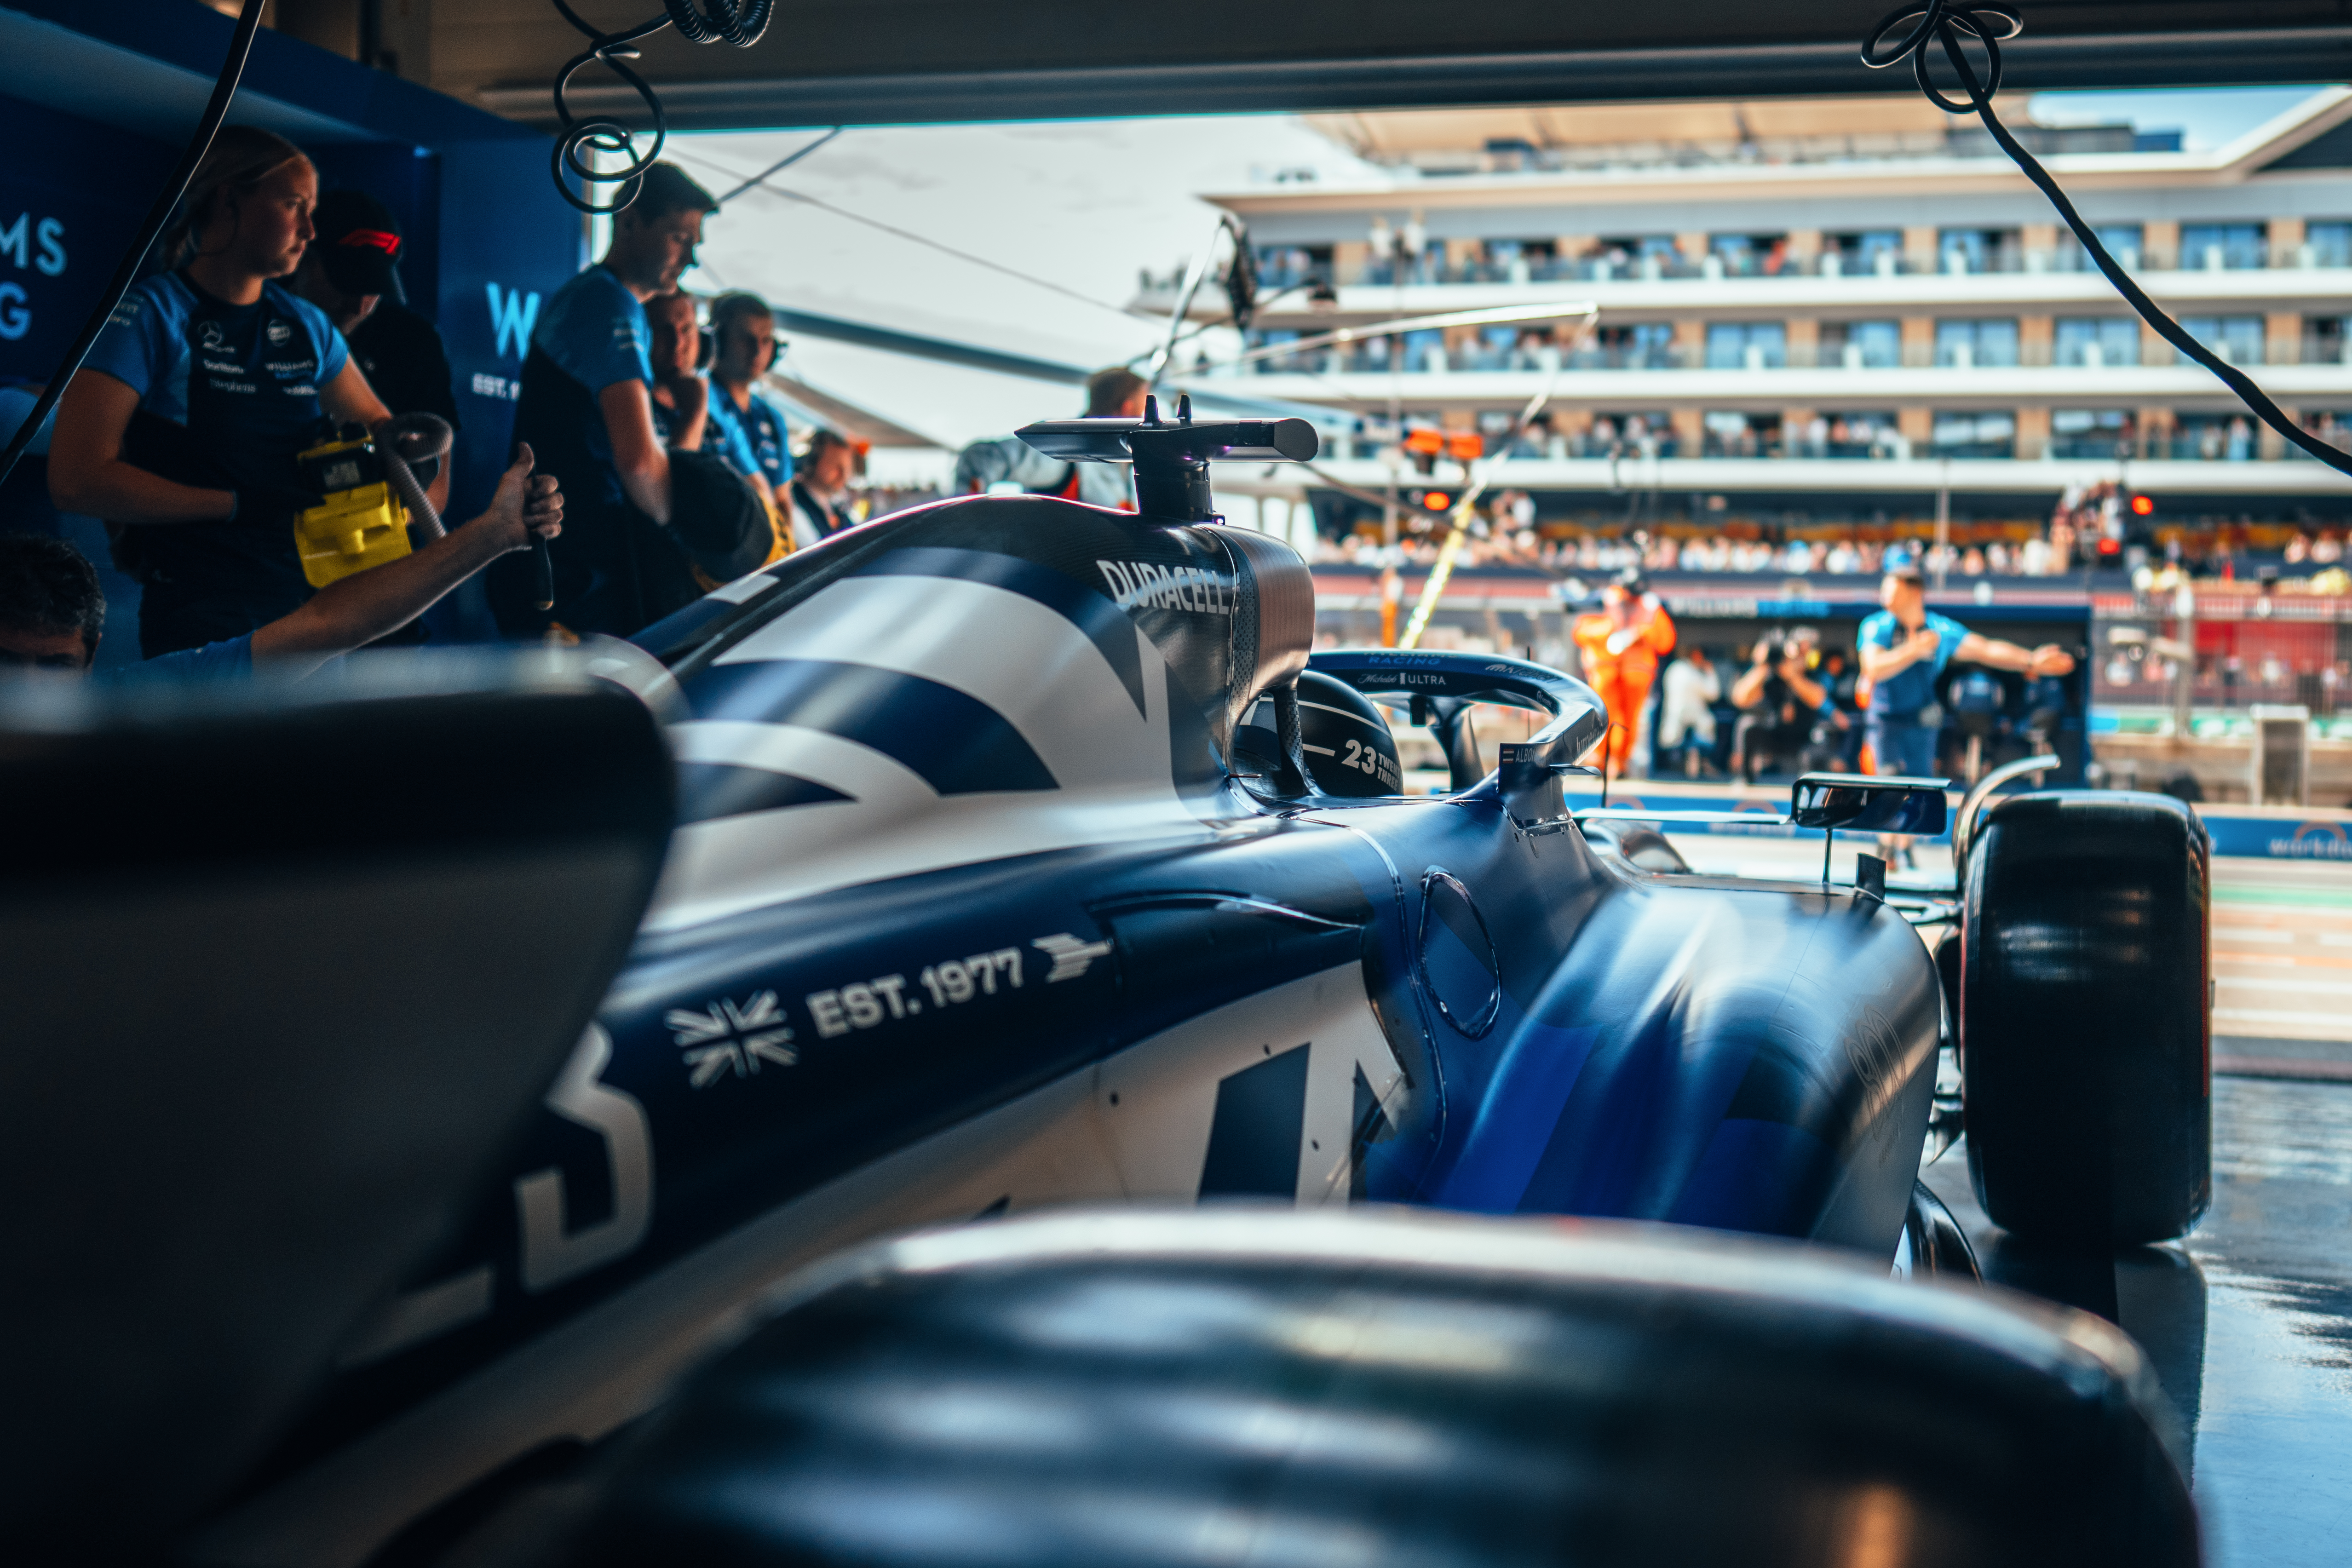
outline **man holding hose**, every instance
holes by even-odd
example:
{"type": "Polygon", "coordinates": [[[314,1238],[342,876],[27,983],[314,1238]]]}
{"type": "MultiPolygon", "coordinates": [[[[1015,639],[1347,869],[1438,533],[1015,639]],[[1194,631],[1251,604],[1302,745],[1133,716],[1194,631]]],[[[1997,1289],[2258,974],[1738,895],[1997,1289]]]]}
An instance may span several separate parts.
{"type": "MultiPolygon", "coordinates": [[[[493,560],[560,533],[564,503],[552,476],[533,474],[533,455],[526,444],[505,473],[486,512],[403,558],[335,580],[285,615],[239,635],[170,652],[115,673],[137,679],[237,677],[260,668],[282,674],[303,675],[335,656],[373,643],[410,622],[493,560]]],[[[95,663],[106,607],[94,570],[68,542],[39,535],[0,536],[0,675],[28,669],[82,674],[95,663]]]]}

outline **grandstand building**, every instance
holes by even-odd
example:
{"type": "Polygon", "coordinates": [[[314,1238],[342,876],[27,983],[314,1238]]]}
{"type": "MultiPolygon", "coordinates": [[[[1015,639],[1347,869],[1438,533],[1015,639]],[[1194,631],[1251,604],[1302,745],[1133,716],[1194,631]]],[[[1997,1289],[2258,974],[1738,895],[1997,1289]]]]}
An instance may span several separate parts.
{"type": "MultiPolygon", "coordinates": [[[[1945,506],[1960,538],[2037,532],[2068,486],[2117,479],[2156,503],[2151,524],[2190,547],[2262,550],[2343,519],[2352,482],[2283,443],[2132,314],[2038,193],[1971,120],[1948,119],[1915,95],[1880,99],[1348,115],[1314,121],[1381,170],[1353,183],[1281,179],[1207,197],[1248,226],[1265,300],[1248,341],[1274,348],[1342,328],[1457,311],[1592,303],[1598,318],[1458,325],[1217,366],[1185,364],[1185,374],[1253,395],[1327,408],[1327,473],[1362,491],[1424,482],[1401,465],[1391,423],[1481,432],[1504,458],[1496,483],[1531,494],[1546,531],[1762,535],[1915,530],[1945,506]],[[1520,411],[1549,390],[1540,416],[1513,433],[1520,411]]],[[[2222,148],[2199,152],[2126,126],[2031,127],[2021,132],[2141,285],[2194,333],[2248,371],[2310,430],[2352,439],[2352,89],[2328,89],[2222,148]]],[[[1328,531],[1379,514],[1328,489],[1315,497],[1328,531]]],[[[1146,278],[1144,304],[1172,309],[1174,278],[1146,278]]],[[[1193,307],[1204,321],[1223,308],[1209,290],[1193,307]]],[[[2027,124],[2023,99],[2000,105],[2011,125],[2027,124]]]]}

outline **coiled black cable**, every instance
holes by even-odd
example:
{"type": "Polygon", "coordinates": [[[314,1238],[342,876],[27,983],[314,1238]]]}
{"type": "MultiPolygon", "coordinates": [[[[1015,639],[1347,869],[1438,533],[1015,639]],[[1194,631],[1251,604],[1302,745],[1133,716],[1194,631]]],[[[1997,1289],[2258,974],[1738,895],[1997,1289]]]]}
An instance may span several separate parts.
{"type": "Polygon", "coordinates": [[[1871,69],[1886,68],[1910,57],[1916,81],[1927,99],[1948,114],[1976,114],[1997,143],[2049,201],[2108,280],[2141,319],[2181,352],[2214,374],[2264,423],[2315,458],[2342,473],[2352,474],[2352,457],[2301,428],[2248,376],[2200,342],[2150,298],[2112,256],[2052,176],[2002,124],[1990,105],[2001,84],[2000,42],[2017,36],[2024,26],[2021,12],[1992,0],[1963,5],[1946,0],[1912,1],[1883,18],[1862,43],[1861,62],[1871,69]],[[1943,95],[1929,78],[1928,45],[1939,42],[1966,97],[1958,102],[1943,95]],[[1963,37],[1975,38],[1986,53],[1986,73],[1980,82],[1963,48],[1963,37]],[[1916,17],[1917,25],[1889,47],[1886,38],[1916,17]]]}
{"type": "Polygon", "coordinates": [[[0,455],[0,483],[4,483],[39,433],[144,262],[148,253],[171,219],[194,172],[215,139],[236,93],[260,21],[265,0],[245,0],[208,103],[175,168],[158,193],[145,219],[61,363],[0,455]]]}
{"type": "Polygon", "coordinates": [[[565,0],[551,0],[562,17],[591,41],[587,48],[566,63],[554,79],[552,96],[561,128],[551,161],[553,179],[564,199],[582,212],[598,214],[616,214],[635,199],[646,172],[658,159],[667,136],[666,114],[656,92],[625,61],[638,57],[637,42],[673,26],[688,42],[749,47],[763,37],[772,15],[774,0],[665,0],[665,14],[615,33],[604,33],[579,16],[565,0]],[[592,62],[604,66],[635,90],[652,119],[652,144],[642,156],[635,155],[632,129],[612,116],[574,117],[564,98],[567,86],[578,70],[592,62]],[[583,192],[598,184],[621,186],[610,204],[600,204],[574,192],[564,177],[567,171],[580,182],[583,192]],[[583,160],[583,153],[620,153],[631,160],[618,172],[599,171],[583,160]]]}

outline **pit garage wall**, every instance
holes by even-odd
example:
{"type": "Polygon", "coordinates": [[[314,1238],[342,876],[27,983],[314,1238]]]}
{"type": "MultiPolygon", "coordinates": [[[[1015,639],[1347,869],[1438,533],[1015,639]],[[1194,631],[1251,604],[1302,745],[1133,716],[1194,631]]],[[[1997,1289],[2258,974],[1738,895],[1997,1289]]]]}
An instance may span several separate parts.
{"type": "MultiPolygon", "coordinates": [[[[450,357],[462,431],[457,454],[450,510],[464,517],[485,505],[508,454],[528,322],[582,264],[583,223],[551,187],[546,140],[412,88],[403,93],[441,111],[426,115],[389,113],[383,96],[345,98],[366,108],[366,124],[352,123],[340,140],[297,134],[320,172],[322,189],[346,184],[370,190],[401,216],[408,245],[402,268],[411,307],[437,323],[450,357]],[[469,129],[490,130],[488,138],[449,134],[469,129]]],[[[0,95],[0,139],[37,154],[0,163],[0,382],[39,383],[50,377],[110,277],[182,147],[16,97],[0,95]]],[[[301,51],[321,98],[336,97],[340,77],[377,75],[297,42],[265,34],[255,54],[301,51]]],[[[248,116],[233,106],[230,120],[269,123],[268,103],[248,116]]]]}

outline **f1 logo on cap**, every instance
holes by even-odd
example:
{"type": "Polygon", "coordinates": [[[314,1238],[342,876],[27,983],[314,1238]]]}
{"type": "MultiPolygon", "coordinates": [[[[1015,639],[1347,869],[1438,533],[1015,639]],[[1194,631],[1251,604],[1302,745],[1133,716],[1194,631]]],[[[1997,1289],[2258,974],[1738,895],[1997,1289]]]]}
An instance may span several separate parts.
{"type": "Polygon", "coordinates": [[[335,243],[341,246],[378,249],[389,257],[397,258],[402,242],[399,235],[388,232],[368,229],[354,229],[335,243]]]}

